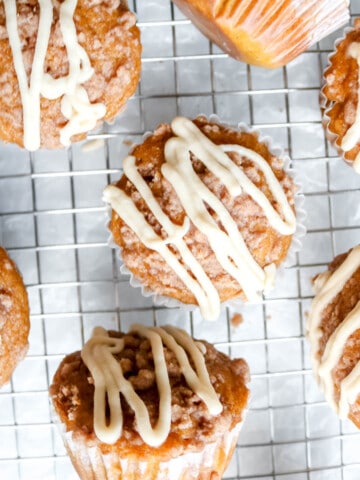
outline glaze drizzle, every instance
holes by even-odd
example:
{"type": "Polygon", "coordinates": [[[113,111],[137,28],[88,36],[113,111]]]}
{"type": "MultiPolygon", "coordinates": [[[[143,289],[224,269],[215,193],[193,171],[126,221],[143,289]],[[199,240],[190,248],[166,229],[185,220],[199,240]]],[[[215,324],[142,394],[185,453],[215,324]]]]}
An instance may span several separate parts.
{"type": "Polygon", "coordinates": [[[327,272],[321,274],[316,286],[316,294],[311,306],[307,326],[307,334],[311,347],[311,361],[326,399],[341,418],[346,418],[349,413],[350,405],[355,402],[360,392],[360,362],[355,366],[349,375],[344,378],[340,384],[340,397],[337,403],[334,397],[334,384],[332,376],[332,372],[342,357],[344,346],[351,335],[360,328],[360,303],[359,301],[334,331],[328,340],[322,356],[319,357],[320,340],[323,334],[321,327],[322,314],[325,308],[331,303],[344,287],[347,282],[360,266],[360,245],[351,250],[342,264],[331,274],[327,272]]]}
{"type": "Polygon", "coordinates": [[[245,243],[236,223],[220,200],[210,191],[197,175],[193,168],[190,156],[190,150],[224,184],[231,195],[236,196],[244,192],[252,197],[255,202],[262,208],[271,226],[284,235],[291,235],[296,230],[296,221],[294,213],[280,184],[265,159],[255,152],[239,145],[216,145],[200,131],[192,121],[183,117],[178,117],[173,120],[171,126],[175,136],[170,138],[165,145],[165,161],[160,170],[173,187],[186,214],[183,226],[175,225],[164,213],[145,181],[137,170],[136,159],[131,155],[123,161],[124,173],[134,185],[168,236],[164,239],[157,235],[129,196],[120,189],[112,185],[106,187],[104,191],[104,199],[134,232],[147,247],[158,252],[194,295],[204,318],[212,320],[218,317],[220,309],[219,294],[201,265],[191,252],[183,238],[192,223],[205,235],[220,264],[240,285],[249,301],[259,300],[259,293],[272,286],[276,268],[274,264],[267,265],[263,270],[256,262],[245,243]],[[277,212],[266,197],[231,159],[226,152],[235,152],[251,160],[263,173],[281,214],[277,212]],[[207,205],[215,212],[217,218],[221,218],[222,229],[208,212],[207,205]],[[182,259],[181,263],[168,245],[170,243],[176,247],[182,259]]]}
{"type": "Polygon", "coordinates": [[[90,371],[94,381],[95,390],[94,395],[94,430],[97,437],[104,443],[113,444],[121,437],[123,421],[120,394],[122,393],[135,415],[137,431],[147,445],[156,447],[162,444],[169,434],[171,426],[171,387],[164,354],[164,347],[170,349],[175,355],[188,385],[205,403],[211,415],[217,415],[221,413],[223,408],[211,383],[205,362],[203,349],[204,345],[194,341],[186,332],[171,326],[159,327],[147,327],[136,324],[131,327],[130,331],[150,340],[157,388],[159,392],[159,414],[154,429],[151,425],[148,411],[145,404],[134,389],[131,383],[124,377],[120,363],[113,357],[124,349],[124,339],[111,337],[102,327],[95,328],[89,341],[84,345],[81,355],[84,362],[90,371]],[[110,419],[108,425],[106,418],[106,399],[109,405],[110,419]],[[195,368],[190,365],[189,358],[191,359],[195,368]]]}
{"type": "Polygon", "coordinates": [[[29,150],[35,150],[39,148],[41,143],[40,127],[41,121],[41,113],[40,104],[41,96],[53,100],[61,97],[61,112],[68,121],[66,125],[60,130],[60,141],[64,146],[68,146],[72,136],[94,128],[98,120],[106,114],[106,106],[101,103],[90,103],[88,95],[82,84],[90,79],[94,72],[87,54],[78,42],[73,16],[77,5],[77,0],[64,0],[59,7],[59,17],[60,27],[69,61],[69,72],[67,76],[56,79],[44,72],[44,67],[49,41],[53,19],[53,4],[51,0],[39,0],[39,26],[33,62],[29,82],[28,80],[23,59],[20,39],[17,27],[17,13],[16,0],[4,0],[7,31],[20,91],[23,110],[23,140],[25,148],[29,150]]]}

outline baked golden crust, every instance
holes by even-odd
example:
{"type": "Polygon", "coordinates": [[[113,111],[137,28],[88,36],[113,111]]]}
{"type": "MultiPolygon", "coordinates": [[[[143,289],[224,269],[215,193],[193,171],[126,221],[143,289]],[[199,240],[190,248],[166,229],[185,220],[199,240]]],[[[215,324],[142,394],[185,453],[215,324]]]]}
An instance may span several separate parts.
{"type": "Polygon", "coordinates": [[[21,276],[14,263],[8,256],[5,250],[0,246],[0,386],[8,382],[12,373],[19,361],[23,359],[28,349],[28,337],[30,325],[29,320],[29,308],[27,294],[21,276]]]}
{"type": "MultiPolygon", "coordinates": [[[[199,177],[206,185],[223,203],[236,223],[250,252],[261,267],[274,263],[278,266],[285,258],[293,236],[279,234],[269,223],[261,207],[248,195],[244,193],[233,198],[216,177],[200,162],[193,157],[193,165],[199,177]]],[[[121,254],[123,262],[136,278],[140,280],[142,285],[156,294],[168,296],[187,304],[196,304],[196,298],[158,253],[146,247],[120,217],[113,211],[111,221],[109,226],[115,241],[121,248],[121,254]]],[[[171,126],[163,124],[140,145],[136,146],[130,155],[136,156],[136,163],[138,170],[149,186],[162,209],[175,224],[182,225],[184,220],[185,212],[173,188],[161,173],[161,166],[164,162],[164,147],[167,140],[173,136],[171,126]]],[[[282,162],[270,152],[266,144],[259,142],[258,137],[255,133],[242,132],[207,121],[203,116],[193,121],[201,131],[216,144],[238,144],[257,152],[270,164],[292,207],[294,208],[294,185],[290,177],[284,172],[282,162]]],[[[244,297],[240,284],[222,268],[209,244],[208,239],[192,223],[189,231],[184,237],[187,246],[200,263],[217,290],[222,301],[237,297],[244,297]]],[[[229,153],[234,162],[242,165],[243,171],[266,196],[276,209],[277,207],[262,172],[249,160],[237,154],[229,153]]],[[[116,185],[128,194],[159,236],[164,234],[159,224],[131,183],[124,174],[116,185]]],[[[213,217],[219,222],[212,211],[208,208],[213,217]]]]}
{"type": "MultiPolygon", "coordinates": [[[[205,361],[211,382],[223,406],[223,411],[217,416],[210,415],[205,404],[188,386],[173,352],[164,346],[165,357],[171,385],[172,411],[170,434],[160,447],[152,447],[146,444],[137,432],[134,413],[122,396],[121,403],[123,411],[123,434],[113,446],[102,443],[95,435],[93,428],[93,406],[94,387],[91,375],[81,358],[79,351],[65,357],[55,374],[50,392],[55,409],[67,431],[72,433],[75,440],[85,441],[88,446],[97,445],[104,454],[115,454],[120,457],[139,461],[152,459],[166,461],[187,453],[199,451],[207,445],[216,441],[242,421],[249,394],[246,384],[248,380],[248,367],[243,359],[231,359],[206,342],[202,341],[206,348],[205,361]]],[[[124,334],[110,331],[110,336],[125,339],[125,346],[122,352],[113,356],[121,365],[124,375],[132,384],[136,392],[146,405],[153,426],[158,418],[158,388],[155,381],[153,359],[150,345],[148,340],[133,333],[124,334]]]]}
{"type": "MultiPolygon", "coordinates": [[[[359,289],[360,279],[360,268],[358,268],[348,280],[340,291],[326,307],[321,314],[321,321],[319,325],[321,333],[319,343],[318,358],[322,357],[328,341],[331,336],[337,328],[354,308],[360,299],[360,293],[359,289]]],[[[358,329],[348,338],[344,345],[342,353],[337,365],[332,371],[332,377],[334,385],[334,398],[337,403],[340,397],[340,384],[351,372],[356,365],[360,360],[360,329],[358,329]]],[[[349,418],[360,428],[360,395],[354,404],[350,406],[349,418]]],[[[339,268],[348,256],[349,252],[337,256],[330,264],[328,268],[328,272],[332,273],[339,268]]]]}
{"type": "MultiPolygon", "coordinates": [[[[141,47],[139,30],[135,24],[135,16],[127,10],[126,2],[118,0],[79,0],[75,12],[74,19],[79,43],[87,53],[94,71],[93,75],[84,85],[91,103],[104,103],[106,107],[106,114],[103,120],[112,119],[124,106],[126,101],[136,90],[140,74],[141,47]]],[[[5,24],[4,4],[0,0],[0,49],[2,56],[0,67],[0,139],[6,142],[13,142],[23,147],[23,129],[21,97],[5,24]]],[[[28,77],[31,71],[39,20],[39,6],[37,0],[30,0],[26,2],[17,2],[18,16],[18,29],[23,48],[23,57],[28,77]]],[[[58,148],[63,147],[59,139],[59,130],[68,122],[61,112],[61,98],[51,100],[41,97],[41,148],[58,148]]],[[[54,2],[54,18],[46,56],[44,70],[55,78],[68,74],[68,60],[59,25],[59,5],[54,2]]],[[[85,133],[73,136],[72,141],[77,141],[85,137],[85,133]]]]}
{"type": "Polygon", "coordinates": [[[330,64],[324,73],[325,86],[322,89],[322,98],[325,116],[324,120],[324,124],[329,139],[338,150],[344,159],[352,163],[360,152],[360,141],[351,150],[344,152],[341,147],[342,141],[345,135],[354,122],[356,117],[356,111],[358,103],[358,84],[359,70],[357,61],[348,54],[348,50],[351,43],[356,42],[360,42],[360,19],[356,19],[354,23],[354,29],[347,33],[345,37],[337,44],[335,52],[330,57],[330,64]]]}
{"type": "Polygon", "coordinates": [[[289,62],[311,45],[336,29],[335,23],[339,27],[346,22],[349,12],[345,1],[338,0],[331,6],[328,1],[320,0],[303,0],[299,10],[299,3],[292,0],[257,0],[249,2],[244,2],[236,0],[173,0],[180,10],[209,38],[221,48],[235,58],[256,65],[271,68],[279,67],[289,62]]]}

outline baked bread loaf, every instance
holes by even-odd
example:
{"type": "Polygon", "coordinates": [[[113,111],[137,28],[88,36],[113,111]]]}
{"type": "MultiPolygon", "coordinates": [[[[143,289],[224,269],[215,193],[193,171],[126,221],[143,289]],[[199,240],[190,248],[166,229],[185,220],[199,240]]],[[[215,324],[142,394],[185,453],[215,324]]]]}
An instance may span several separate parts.
{"type": "Polygon", "coordinates": [[[87,132],[99,125],[101,121],[111,119],[124,107],[126,101],[135,91],[139,80],[141,47],[138,29],[135,24],[135,15],[129,11],[125,0],[63,0],[56,2],[45,0],[41,2],[34,0],[23,1],[5,0],[0,2],[0,48],[2,60],[0,66],[0,139],[6,142],[12,142],[31,150],[41,148],[60,148],[84,137],[87,132]]]}
{"type": "Polygon", "coordinates": [[[29,309],[27,293],[20,274],[17,269],[14,263],[9,257],[4,249],[0,246],[0,387],[9,381],[10,377],[18,363],[25,356],[28,349],[28,338],[30,325],[29,318],[29,309]]]}
{"type": "Polygon", "coordinates": [[[360,174],[360,110],[359,93],[360,71],[360,19],[355,19],[354,28],[348,31],[344,37],[336,43],[335,51],[329,58],[329,64],[324,73],[324,85],[321,92],[321,104],[323,112],[323,123],[329,140],[346,162],[353,166],[356,171],[360,174]]]}
{"type": "Polygon", "coordinates": [[[346,23],[349,19],[349,0],[254,0],[250,1],[238,0],[172,0],[176,5],[206,36],[224,51],[233,57],[251,64],[271,68],[279,67],[289,62],[309,47],[346,23]]]}
{"type": "Polygon", "coordinates": [[[146,290],[158,295],[173,298],[185,304],[199,305],[204,319],[215,319],[220,314],[220,302],[239,297],[253,301],[259,300],[261,292],[273,286],[276,269],[286,257],[296,226],[294,203],[295,186],[291,178],[284,170],[283,159],[272,154],[267,144],[259,140],[257,133],[237,130],[212,122],[201,116],[193,121],[183,117],[176,117],[170,125],[161,125],[123,161],[124,174],[118,182],[105,188],[104,199],[112,208],[112,218],[109,226],[115,243],[120,247],[122,260],[125,265],[146,290]]]}
{"type": "Polygon", "coordinates": [[[360,246],[356,246],[347,253],[337,256],[329,266],[328,270],[316,276],[313,281],[315,296],[310,309],[307,327],[307,333],[311,348],[312,365],[316,376],[327,400],[342,419],[349,417],[360,429],[360,294],[359,286],[360,278],[360,246]]]}
{"type": "Polygon", "coordinates": [[[83,349],[65,357],[55,374],[50,390],[52,401],[62,426],[64,442],[71,459],[81,479],[86,480],[123,479],[213,480],[221,478],[233,452],[248,399],[248,367],[243,359],[231,359],[206,342],[193,340],[187,333],[174,327],[167,326],[162,328],[133,325],[127,334],[110,331],[97,327],[83,349]]]}

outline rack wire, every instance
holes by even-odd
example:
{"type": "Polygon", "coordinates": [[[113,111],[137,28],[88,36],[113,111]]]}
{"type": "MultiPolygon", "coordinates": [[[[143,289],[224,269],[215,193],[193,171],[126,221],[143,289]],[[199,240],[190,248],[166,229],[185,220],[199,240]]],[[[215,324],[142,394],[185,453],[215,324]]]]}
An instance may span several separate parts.
{"type": "MultiPolygon", "coordinates": [[[[360,476],[360,435],[351,423],[339,421],[324,400],[314,382],[309,362],[308,346],[304,338],[304,322],[312,295],[310,277],[324,269],[332,257],[360,242],[360,178],[340,160],[325,139],[318,104],[322,73],[338,32],[311,48],[286,67],[272,71],[249,66],[231,59],[206,40],[171,3],[160,0],[135,1],[129,6],[137,13],[143,42],[142,79],[137,93],[128,103],[127,110],[112,123],[88,137],[99,141],[96,149],[88,149],[84,143],[65,151],[27,153],[12,145],[2,145],[0,149],[0,239],[22,271],[31,303],[30,353],[16,370],[11,382],[0,391],[0,479],[5,480],[45,479],[72,480],[77,478],[52,420],[47,390],[55,369],[64,355],[81,347],[94,325],[126,329],[134,321],[150,324],[171,322],[186,328],[196,337],[206,338],[228,354],[245,357],[250,365],[252,400],[235,454],[224,479],[299,480],[358,480],[360,476]],[[146,131],[151,130],[160,122],[169,122],[177,113],[192,117],[200,113],[216,114],[226,123],[234,125],[241,121],[258,127],[289,153],[303,187],[308,215],[306,222],[308,232],[295,264],[281,273],[275,290],[260,305],[245,305],[237,309],[244,321],[237,327],[232,321],[235,309],[223,309],[219,322],[204,324],[198,313],[157,307],[128,285],[128,277],[119,274],[119,259],[107,244],[106,216],[101,197],[102,188],[121,174],[121,160],[146,131]]],[[[360,1],[351,0],[352,15],[360,14],[360,1]]]]}

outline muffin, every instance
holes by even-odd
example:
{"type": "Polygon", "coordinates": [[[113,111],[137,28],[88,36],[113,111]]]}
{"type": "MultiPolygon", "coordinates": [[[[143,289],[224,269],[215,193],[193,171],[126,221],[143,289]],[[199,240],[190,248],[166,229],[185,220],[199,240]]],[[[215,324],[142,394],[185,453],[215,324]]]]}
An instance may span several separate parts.
{"type": "Polygon", "coordinates": [[[360,428],[360,305],[360,293],[359,289],[360,275],[360,244],[347,253],[337,256],[329,266],[327,271],[316,276],[313,281],[315,296],[310,309],[307,327],[307,335],[310,342],[313,368],[326,399],[341,418],[349,418],[360,428]]]}
{"type": "Polygon", "coordinates": [[[135,91],[139,80],[141,48],[138,28],[135,24],[135,15],[129,11],[125,0],[88,0],[44,2],[41,10],[39,1],[31,0],[19,2],[0,2],[0,49],[2,53],[0,68],[0,139],[6,142],[13,142],[32,151],[41,148],[59,148],[85,137],[86,132],[98,126],[101,121],[112,119],[124,106],[126,101],[135,91]]]}
{"type": "Polygon", "coordinates": [[[55,374],[50,392],[54,407],[62,428],[65,445],[73,464],[82,480],[122,479],[126,480],[143,478],[154,480],[166,479],[171,480],[220,479],[232,455],[243,418],[248,398],[248,367],[243,359],[231,359],[206,342],[194,340],[184,331],[174,327],[147,327],[140,325],[133,325],[127,334],[95,328],[91,339],[86,343],[81,352],[75,352],[65,357],[55,374]]]}
{"type": "Polygon", "coordinates": [[[279,67],[289,62],[306,49],[343,25],[349,20],[349,0],[254,0],[250,2],[240,1],[196,0],[173,0],[180,10],[212,41],[224,51],[233,57],[251,64],[269,68],[279,67]]]}
{"type": "Polygon", "coordinates": [[[345,36],[336,45],[335,51],[329,58],[329,65],[324,73],[324,85],[321,92],[321,104],[324,115],[324,124],[328,138],[346,162],[352,165],[356,171],[360,174],[360,108],[359,103],[360,53],[360,17],[354,21],[354,28],[348,31],[345,36]]]}
{"type": "Polygon", "coordinates": [[[176,117],[170,125],[162,124],[123,161],[124,174],[117,183],[104,189],[104,200],[113,208],[109,226],[115,244],[120,247],[122,260],[135,279],[139,281],[145,292],[151,291],[158,296],[175,299],[183,304],[198,305],[204,318],[217,319],[221,302],[240,297],[250,301],[258,301],[262,292],[272,287],[276,269],[286,257],[296,226],[294,203],[295,186],[291,178],[284,170],[283,159],[272,154],[266,142],[260,141],[257,133],[232,129],[200,117],[192,121],[183,117],[176,117]]]}
{"type": "Polygon", "coordinates": [[[21,276],[14,263],[9,257],[4,249],[0,246],[0,387],[8,382],[16,366],[24,357],[28,349],[28,338],[30,325],[29,320],[29,308],[27,294],[21,276]]]}

